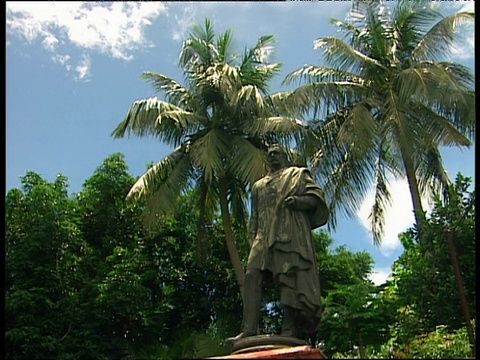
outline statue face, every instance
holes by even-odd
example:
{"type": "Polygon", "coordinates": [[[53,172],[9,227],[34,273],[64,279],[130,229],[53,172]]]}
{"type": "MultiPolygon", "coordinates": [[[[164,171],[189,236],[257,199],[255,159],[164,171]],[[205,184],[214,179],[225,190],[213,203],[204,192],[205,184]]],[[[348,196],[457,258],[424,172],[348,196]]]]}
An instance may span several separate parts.
{"type": "Polygon", "coordinates": [[[277,170],[285,166],[287,162],[287,156],[283,149],[282,149],[278,147],[274,147],[270,149],[269,149],[267,153],[267,158],[268,166],[273,170],[277,170]]]}

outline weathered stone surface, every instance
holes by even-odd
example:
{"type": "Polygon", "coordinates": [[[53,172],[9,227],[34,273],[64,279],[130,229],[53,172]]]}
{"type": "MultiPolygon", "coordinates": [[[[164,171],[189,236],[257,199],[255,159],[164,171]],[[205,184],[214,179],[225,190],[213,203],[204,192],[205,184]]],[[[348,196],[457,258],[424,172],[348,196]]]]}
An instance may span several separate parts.
{"type": "Polygon", "coordinates": [[[227,355],[205,358],[208,359],[291,359],[322,359],[327,357],[317,348],[312,348],[303,340],[293,337],[274,335],[256,335],[239,339],[232,343],[231,355],[227,355]]]}
{"type": "Polygon", "coordinates": [[[256,335],[240,339],[236,341],[232,344],[232,349],[231,353],[236,354],[254,351],[266,350],[289,347],[293,346],[306,345],[306,342],[300,339],[294,337],[290,337],[277,335],[256,335]]]}
{"type": "Polygon", "coordinates": [[[282,348],[265,350],[253,351],[222,356],[214,357],[210,357],[206,359],[326,359],[326,356],[322,353],[320,349],[316,348],[312,348],[307,345],[301,345],[299,346],[284,347],[282,348]]]}

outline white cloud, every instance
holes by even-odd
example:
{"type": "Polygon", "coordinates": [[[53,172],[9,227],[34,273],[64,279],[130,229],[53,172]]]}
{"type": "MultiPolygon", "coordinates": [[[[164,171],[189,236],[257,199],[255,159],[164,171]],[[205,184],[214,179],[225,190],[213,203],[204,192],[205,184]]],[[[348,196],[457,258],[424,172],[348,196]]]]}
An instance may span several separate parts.
{"type": "MultiPolygon", "coordinates": [[[[456,37],[456,44],[450,49],[450,53],[447,60],[456,62],[460,60],[473,60],[475,47],[474,32],[474,21],[469,24],[461,24],[455,29],[456,37]]],[[[431,6],[445,15],[450,15],[457,12],[475,12],[475,2],[472,0],[463,0],[465,1],[433,2],[432,1],[431,6]]]]}
{"type": "Polygon", "coordinates": [[[387,279],[391,272],[391,268],[375,268],[371,274],[370,273],[369,279],[376,285],[380,285],[385,283],[387,279]]]}
{"type": "MultiPolygon", "coordinates": [[[[401,244],[397,236],[402,232],[413,226],[414,221],[413,209],[410,192],[406,180],[390,180],[389,186],[389,190],[391,197],[391,206],[386,208],[385,223],[385,230],[383,238],[381,242],[380,250],[382,254],[388,257],[396,250],[401,248],[401,244]]],[[[364,228],[371,234],[370,229],[370,224],[368,218],[373,204],[374,196],[373,190],[368,193],[360,207],[357,217],[364,228]]],[[[430,205],[423,200],[424,210],[430,212],[430,205]]]]}
{"type": "Polygon", "coordinates": [[[67,69],[68,70],[70,66],[69,63],[69,61],[71,57],[68,55],[55,54],[52,56],[52,60],[56,63],[58,63],[65,66],[67,69]]]}
{"type": "MultiPolygon", "coordinates": [[[[30,44],[39,39],[46,50],[55,53],[72,45],[82,50],[83,54],[78,64],[72,67],[70,63],[64,62],[65,67],[69,67],[78,71],[78,77],[82,79],[89,70],[85,68],[90,62],[85,60],[88,52],[95,51],[107,54],[113,57],[128,60],[132,59],[134,51],[140,48],[148,47],[153,45],[145,38],[144,31],[147,26],[162,13],[166,11],[166,5],[162,2],[55,2],[34,1],[36,2],[6,2],[6,23],[7,33],[22,38],[30,44]]],[[[71,54],[65,54],[61,57],[71,56],[71,54]]]]}
{"type": "Polygon", "coordinates": [[[475,46],[474,27],[474,23],[470,24],[465,24],[459,27],[456,31],[458,35],[456,45],[452,47],[450,58],[451,56],[452,61],[456,61],[470,59],[474,59],[475,46]]]}
{"type": "MultiPolygon", "coordinates": [[[[474,22],[468,24],[464,24],[460,26],[456,31],[459,40],[457,45],[452,50],[451,56],[453,61],[463,60],[468,59],[473,59],[474,57],[475,47],[474,22]]],[[[460,8],[456,11],[461,12],[475,12],[474,1],[470,1],[466,2],[460,3],[458,5],[460,8]]]]}
{"type": "Polygon", "coordinates": [[[77,77],[78,80],[86,80],[88,75],[90,75],[90,67],[91,61],[89,56],[85,55],[84,55],[80,62],[77,65],[75,69],[76,73],[78,74],[77,77]]]}

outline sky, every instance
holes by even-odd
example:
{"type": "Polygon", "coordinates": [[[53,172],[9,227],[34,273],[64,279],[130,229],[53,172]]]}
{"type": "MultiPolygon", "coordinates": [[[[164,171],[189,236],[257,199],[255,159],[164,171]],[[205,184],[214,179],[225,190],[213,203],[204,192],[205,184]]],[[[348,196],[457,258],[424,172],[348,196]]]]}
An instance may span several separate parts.
{"type": "MultiPolygon", "coordinates": [[[[159,96],[148,83],[139,78],[144,71],[158,72],[183,83],[183,76],[177,63],[183,40],[194,22],[202,24],[209,17],[216,33],[221,34],[230,28],[233,32],[235,44],[240,52],[254,45],[261,36],[274,34],[276,41],[271,60],[283,63],[282,72],[270,83],[270,93],[290,89],[280,84],[286,75],[304,65],[323,65],[322,53],[313,47],[314,40],[323,37],[342,37],[329,19],[345,20],[351,5],[350,1],[329,1],[245,2],[156,2],[90,2],[34,1],[6,2],[6,191],[21,187],[21,177],[31,170],[51,182],[60,174],[68,178],[69,193],[77,193],[107,157],[115,153],[122,153],[132,176],[137,177],[145,172],[147,164],[159,161],[174,150],[154,139],[131,137],[113,139],[111,133],[124,118],[131,104],[136,100],[159,96]]],[[[387,210],[385,234],[379,247],[375,247],[368,229],[368,216],[372,203],[371,193],[364,199],[356,217],[338,217],[336,230],[330,233],[334,241],[333,247],[342,246],[353,252],[367,251],[374,260],[372,280],[378,284],[383,282],[391,271],[392,264],[404,252],[397,235],[413,226],[414,221],[410,196],[406,182],[391,179],[392,206],[387,210]]],[[[441,148],[444,165],[453,181],[458,172],[475,180],[474,157],[475,149],[441,148]]],[[[474,72],[474,34],[472,27],[463,29],[465,37],[446,59],[466,65],[474,72]]],[[[445,16],[457,11],[474,11],[474,1],[436,1],[432,2],[445,16]]],[[[427,210],[429,206],[427,198],[424,203],[427,210]]]]}

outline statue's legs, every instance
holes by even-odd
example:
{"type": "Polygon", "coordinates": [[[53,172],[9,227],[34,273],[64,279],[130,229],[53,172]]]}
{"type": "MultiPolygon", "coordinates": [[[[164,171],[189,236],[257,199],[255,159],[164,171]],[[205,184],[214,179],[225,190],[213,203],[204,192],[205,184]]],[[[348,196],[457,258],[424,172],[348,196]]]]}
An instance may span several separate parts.
{"type": "Polygon", "coordinates": [[[297,315],[295,309],[289,306],[285,306],[284,309],[284,318],[283,318],[281,334],[283,336],[296,337],[298,334],[296,320],[297,315]]]}
{"type": "Polygon", "coordinates": [[[249,336],[257,334],[257,330],[261,307],[263,273],[258,269],[247,269],[245,276],[245,283],[243,305],[243,337],[249,336]]]}

